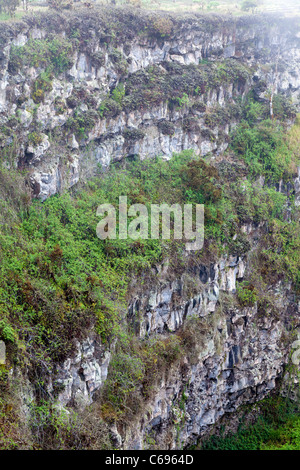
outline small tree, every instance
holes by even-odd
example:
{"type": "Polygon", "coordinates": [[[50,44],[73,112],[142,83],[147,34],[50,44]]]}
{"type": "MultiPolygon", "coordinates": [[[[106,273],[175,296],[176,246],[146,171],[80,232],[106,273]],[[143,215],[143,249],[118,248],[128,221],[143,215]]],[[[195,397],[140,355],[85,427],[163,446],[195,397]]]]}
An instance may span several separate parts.
{"type": "Polygon", "coordinates": [[[9,14],[10,16],[14,16],[16,10],[20,2],[20,0],[0,0],[0,12],[3,12],[9,14]]]}

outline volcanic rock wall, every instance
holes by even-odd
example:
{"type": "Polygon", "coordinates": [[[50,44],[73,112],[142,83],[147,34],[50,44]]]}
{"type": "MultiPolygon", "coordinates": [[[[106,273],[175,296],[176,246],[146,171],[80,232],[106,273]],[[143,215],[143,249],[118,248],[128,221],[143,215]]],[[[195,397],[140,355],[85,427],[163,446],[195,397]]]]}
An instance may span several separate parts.
{"type": "MultiPolygon", "coordinates": [[[[299,106],[300,69],[300,32],[296,21],[272,17],[265,19],[259,17],[233,18],[141,14],[117,9],[112,11],[30,18],[13,26],[1,25],[0,82],[0,141],[3,165],[29,170],[28,181],[34,195],[42,200],[106,169],[111,162],[139,155],[142,159],[162,155],[168,158],[175,152],[193,148],[197,155],[219,155],[228,147],[228,135],[240,120],[239,103],[250,89],[262,101],[269,101],[275,93],[282,93],[299,106]]],[[[288,335],[292,321],[297,324],[300,313],[290,286],[283,282],[268,287],[276,308],[262,315],[257,306],[242,307],[235,300],[236,280],[242,280],[251,266],[246,255],[207,261],[206,265],[192,264],[181,274],[173,275],[166,264],[157,268],[158,283],[142,291],[133,289],[127,317],[140,338],[151,334],[170,335],[195,316],[202,318],[198,341],[179,364],[162,373],[161,379],[143,413],[138,415],[134,423],[112,431],[119,449],[145,449],[151,440],[159,449],[180,448],[192,444],[226,413],[233,412],[242,404],[260,400],[274,388],[289,359],[288,335]]],[[[49,394],[57,384],[63,389],[58,395],[59,405],[83,407],[90,403],[106,379],[111,353],[92,332],[90,337],[77,345],[77,353],[59,366],[48,386],[49,394]]],[[[244,230],[253,244],[259,240],[259,229],[245,225],[244,230]]],[[[294,183],[299,194],[299,177],[294,183]]]]}
{"type": "Polygon", "coordinates": [[[296,21],[277,18],[250,17],[237,19],[216,17],[139,14],[127,9],[92,13],[76,12],[68,16],[52,15],[30,18],[13,26],[2,25],[1,37],[0,114],[0,143],[5,164],[29,170],[29,181],[34,195],[44,199],[89,177],[107,167],[110,162],[136,155],[144,158],[162,155],[168,158],[175,152],[193,148],[198,155],[218,154],[227,148],[228,135],[240,118],[238,104],[251,87],[262,100],[269,100],[272,94],[283,93],[297,104],[299,93],[299,53],[300,32],[296,21]]]}

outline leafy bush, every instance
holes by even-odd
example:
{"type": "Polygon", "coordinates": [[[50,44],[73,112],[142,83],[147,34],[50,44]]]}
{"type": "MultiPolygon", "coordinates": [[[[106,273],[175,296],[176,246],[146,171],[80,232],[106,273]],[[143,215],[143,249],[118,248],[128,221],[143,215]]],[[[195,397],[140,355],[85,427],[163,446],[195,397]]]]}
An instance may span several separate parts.
{"type": "Polygon", "coordinates": [[[186,180],[187,190],[190,198],[192,198],[200,204],[208,203],[210,202],[214,203],[220,200],[222,193],[220,185],[218,184],[220,179],[218,172],[213,166],[209,165],[203,160],[193,160],[189,162],[184,170],[183,178],[186,180]]]}
{"type": "Polygon", "coordinates": [[[244,282],[239,284],[237,287],[237,296],[238,300],[242,306],[254,306],[258,299],[257,292],[254,286],[245,281],[244,282]]]}
{"type": "Polygon", "coordinates": [[[127,73],[128,65],[127,61],[124,58],[122,54],[119,50],[115,49],[114,49],[109,53],[109,57],[111,61],[112,61],[117,72],[118,73],[122,75],[126,74],[127,73]]]}
{"type": "Polygon", "coordinates": [[[75,110],[74,114],[70,117],[68,119],[65,124],[66,128],[77,135],[79,139],[87,139],[87,132],[91,130],[95,125],[99,117],[97,112],[91,109],[83,112],[75,110]]]}
{"type": "Polygon", "coordinates": [[[121,105],[117,102],[110,98],[106,98],[108,99],[103,100],[99,107],[99,114],[101,118],[104,117],[111,117],[115,117],[121,113],[122,109],[121,105]]]}
{"type": "Polygon", "coordinates": [[[55,10],[57,10],[59,11],[63,9],[71,9],[73,4],[72,0],[47,0],[47,3],[49,7],[55,10]]]}
{"type": "Polygon", "coordinates": [[[175,128],[174,124],[172,122],[164,120],[160,121],[159,120],[158,126],[159,130],[163,133],[162,134],[171,136],[174,134],[175,128]]]}
{"type": "MultiPolygon", "coordinates": [[[[269,108],[269,103],[265,102],[263,103],[256,101],[252,92],[250,92],[247,97],[242,109],[242,113],[243,119],[237,129],[233,132],[231,140],[231,148],[235,151],[237,155],[244,159],[252,176],[265,175],[269,182],[276,182],[282,179],[289,179],[295,171],[295,155],[290,151],[288,142],[290,137],[285,135],[286,129],[284,123],[285,118],[291,119],[296,117],[295,110],[291,103],[281,95],[274,95],[273,99],[274,115],[276,119],[272,120],[268,117],[270,113],[269,108]]],[[[296,123],[295,129],[298,127],[296,123]]]]}
{"type": "Polygon", "coordinates": [[[159,16],[154,17],[151,22],[149,26],[148,34],[152,35],[155,37],[159,37],[163,38],[170,37],[173,31],[174,26],[173,23],[171,19],[163,16],[161,15],[157,15],[159,16]]]}
{"type": "Polygon", "coordinates": [[[179,336],[175,335],[165,338],[154,337],[146,338],[141,342],[132,336],[124,334],[120,337],[116,352],[110,362],[108,378],[101,393],[102,413],[107,420],[113,419],[119,421],[128,421],[137,413],[141,411],[144,401],[150,398],[163,372],[166,368],[170,368],[183,354],[182,342],[179,336]]]}
{"type": "Polygon", "coordinates": [[[15,342],[15,341],[17,337],[16,333],[11,325],[4,319],[2,320],[0,320],[0,337],[5,341],[15,342]]]}
{"type": "Polygon", "coordinates": [[[242,3],[241,8],[243,11],[247,11],[252,10],[253,13],[258,6],[258,2],[255,0],[244,0],[242,3]]]}
{"type": "Polygon", "coordinates": [[[254,406],[259,413],[255,423],[247,424],[245,417],[247,417],[247,411],[245,410],[244,415],[241,419],[237,432],[224,434],[224,430],[218,435],[213,435],[202,443],[201,450],[269,450],[299,449],[299,405],[287,399],[278,396],[266,398],[257,405],[254,406]]]}
{"type": "Polygon", "coordinates": [[[232,140],[232,147],[246,162],[252,175],[257,175],[261,174],[266,175],[269,179],[277,181],[283,177],[288,170],[290,161],[290,156],[287,152],[283,144],[283,128],[277,123],[270,120],[265,120],[260,123],[252,127],[244,120],[235,133],[232,140]]]}
{"type": "Polygon", "coordinates": [[[43,102],[45,97],[45,93],[51,91],[52,89],[52,77],[47,70],[46,72],[41,73],[39,77],[34,82],[32,87],[32,91],[31,95],[33,100],[36,104],[43,102]]]}
{"type": "Polygon", "coordinates": [[[125,95],[125,88],[123,83],[120,83],[114,88],[111,94],[113,100],[120,105],[122,105],[122,102],[125,95]]]}

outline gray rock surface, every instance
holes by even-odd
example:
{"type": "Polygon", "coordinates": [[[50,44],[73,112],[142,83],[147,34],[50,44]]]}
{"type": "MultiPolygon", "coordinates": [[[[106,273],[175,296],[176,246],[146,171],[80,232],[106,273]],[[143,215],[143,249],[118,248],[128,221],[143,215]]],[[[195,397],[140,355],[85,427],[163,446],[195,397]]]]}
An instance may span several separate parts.
{"type": "MultiPolygon", "coordinates": [[[[31,96],[34,83],[40,71],[30,66],[14,75],[9,69],[9,60],[12,46],[25,46],[29,40],[46,38],[49,32],[37,24],[30,28],[24,24],[18,35],[8,38],[2,52],[0,83],[0,113],[5,125],[10,116],[17,115],[22,125],[16,164],[31,171],[31,181],[34,194],[43,200],[49,196],[93,175],[101,168],[105,169],[111,161],[119,160],[129,155],[139,154],[142,159],[162,155],[168,158],[175,152],[193,148],[197,155],[223,152],[227,146],[227,135],[236,124],[235,118],[212,129],[208,129],[204,122],[204,112],[196,115],[197,124],[203,132],[183,130],[183,119],[192,115],[190,108],[187,104],[177,110],[170,111],[166,102],[148,109],[141,109],[109,118],[98,118],[81,143],[71,133],[65,136],[65,141],[58,143],[52,134],[63,129],[73,111],[68,105],[68,99],[77,87],[82,87],[89,96],[94,96],[98,107],[105,97],[123,78],[112,60],[111,53],[116,51],[127,66],[127,73],[134,73],[150,65],[160,65],[163,61],[184,64],[197,64],[202,60],[212,62],[230,58],[251,68],[252,74],[247,83],[235,85],[225,83],[206,93],[204,102],[209,109],[217,105],[223,107],[246,94],[249,87],[254,87],[261,100],[268,100],[270,91],[286,94],[298,105],[300,81],[299,67],[300,62],[299,31],[294,23],[288,28],[278,17],[269,22],[257,21],[225,21],[224,26],[214,30],[213,23],[187,22],[175,37],[158,40],[135,36],[125,44],[111,49],[102,43],[95,31],[88,47],[74,50],[73,65],[69,71],[53,79],[51,90],[46,92],[43,102],[35,104],[31,96]],[[35,150],[27,145],[28,136],[33,130],[49,137],[35,150]],[[122,133],[126,128],[143,129],[144,137],[134,142],[126,142],[122,133]],[[164,135],[156,124],[163,119],[173,123],[175,132],[171,135],[164,135]],[[103,59],[101,65],[95,66],[91,58],[94,54],[100,54],[103,59]],[[56,107],[58,101],[63,105],[58,113],[56,107]]],[[[83,111],[87,106],[79,101],[75,102],[83,111]]]]}

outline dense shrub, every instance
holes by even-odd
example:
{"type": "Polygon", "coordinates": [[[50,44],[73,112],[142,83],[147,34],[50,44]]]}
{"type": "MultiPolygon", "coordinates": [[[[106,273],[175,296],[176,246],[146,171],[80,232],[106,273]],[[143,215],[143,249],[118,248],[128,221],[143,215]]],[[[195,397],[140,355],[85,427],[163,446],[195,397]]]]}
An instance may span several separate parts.
{"type": "Polygon", "coordinates": [[[237,288],[237,296],[238,300],[242,306],[254,306],[256,302],[258,299],[257,292],[254,286],[248,282],[244,282],[244,283],[239,284],[237,288]]]}
{"type": "MultiPolygon", "coordinates": [[[[269,397],[253,407],[258,409],[259,415],[255,422],[250,425],[245,423],[246,419],[241,418],[237,433],[230,432],[224,436],[224,430],[217,435],[213,435],[202,443],[201,450],[299,450],[300,443],[299,440],[299,405],[296,403],[281,397],[269,397]]],[[[247,418],[247,409],[244,414],[247,418]]]]}
{"type": "Polygon", "coordinates": [[[158,128],[162,133],[162,134],[171,136],[174,134],[175,128],[174,124],[172,122],[164,120],[160,120],[158,124],[158,128]]]}
{"type": "Polygon", "coordinates": [[[126,128],[123,132],[123,137],[128,141],[131,143],[133,143],[139,140],[143,139],[143,138],[145,135],[144,131],[140,130],[142,129],[130,128],[126,128]]]}
{"type": "Polygon", "coordinates": [[[69,117],[65,124],[66,130],[73,132],[80,139],[87,139],[88,135],[87,135],[90,130],[94,127],[99,117],[98,112],[92,109],[83,112],[75,110],[72,116],[69,117]]]}

